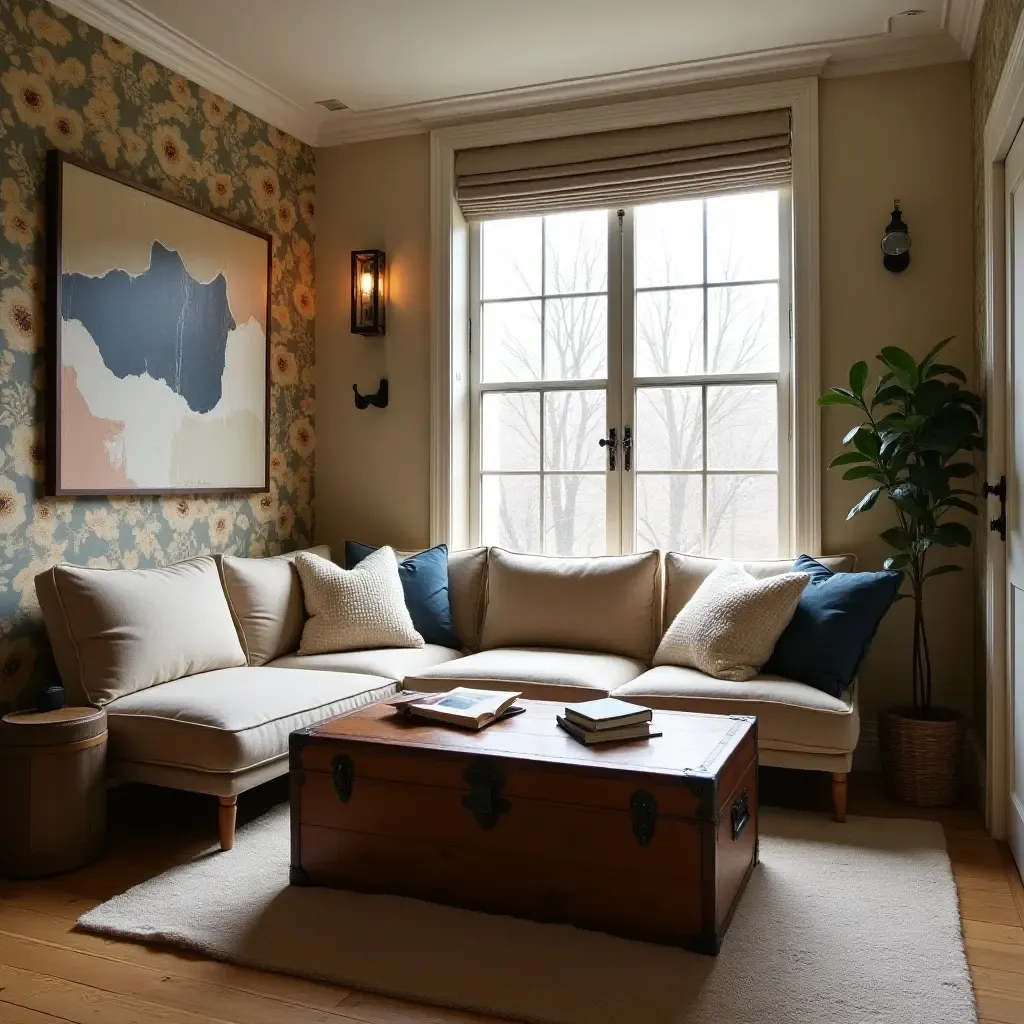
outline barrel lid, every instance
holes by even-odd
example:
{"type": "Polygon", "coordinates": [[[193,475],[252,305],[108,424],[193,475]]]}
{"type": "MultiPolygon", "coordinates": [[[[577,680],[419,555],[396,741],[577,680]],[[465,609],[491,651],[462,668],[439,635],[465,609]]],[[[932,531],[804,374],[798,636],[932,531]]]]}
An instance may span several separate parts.
{"type": "Polygon", "coordinates": [[[76,742],[93,738],[102,734],[106,729],[106,713],[102,708],[84,707],[65,707],[57,710],[16,712],[5,715],[0,722],[0,746],[42,746],[76,742]]]}

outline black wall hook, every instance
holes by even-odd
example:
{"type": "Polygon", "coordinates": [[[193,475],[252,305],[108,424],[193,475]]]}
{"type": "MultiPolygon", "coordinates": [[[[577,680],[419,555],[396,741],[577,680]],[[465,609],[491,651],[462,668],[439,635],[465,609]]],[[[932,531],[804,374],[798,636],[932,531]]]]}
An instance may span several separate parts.
{"type": "Polygon", "coordinates": [[[353,389],[356,407],[361,410],[366,409],[371,406],[382,409],[388,407],[389,397],[389,385],[387,379],[381,379],[377,392],[373,394],[362,395],[359,392],[356,385],[353,385],[353,389]]]}

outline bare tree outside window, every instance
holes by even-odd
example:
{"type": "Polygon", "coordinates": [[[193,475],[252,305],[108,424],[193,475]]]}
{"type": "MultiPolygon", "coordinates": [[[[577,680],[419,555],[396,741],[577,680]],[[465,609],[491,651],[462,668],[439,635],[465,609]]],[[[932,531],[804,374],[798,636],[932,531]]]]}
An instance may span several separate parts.
{"type": "MultiPolygon", "coordinates": [[[[746,557],[774,556],[777,547],[779,314],[778,195],[770,192],[642,207],[635,210],[634,337],[635,408],[634,427],[635,547],[746,557]]],[[[606,552],[606,452],[597,444],[607,428],[608,350],[608,212],[600,211],[485,223],[481,230],[481,313],[480,540],[520,550],[568,555],[606,552]]]]}

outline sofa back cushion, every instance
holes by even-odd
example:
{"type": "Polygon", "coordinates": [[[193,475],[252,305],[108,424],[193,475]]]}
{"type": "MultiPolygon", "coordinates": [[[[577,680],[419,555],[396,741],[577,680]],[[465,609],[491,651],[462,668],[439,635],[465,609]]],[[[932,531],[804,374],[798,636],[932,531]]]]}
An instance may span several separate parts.
{"type": "Polygon", "coordinates": [[[488,551],[485,546],[448,552],[448,567],[449,599],[453,625],[463,647],[471,651],[479,650],[480,630],[485,598],[485,589],[488,560],[488,551]]]}
{"type": "Polygon", "coordinates": [[[486,603],[479,647],[484,650],[505,647],[545,647],[598,651],[648,662],[657,643],[660,617],[660,556],[658,552],[589,558],[525,555],[491,547],[488,557],[486,603]]]}
{"type": "MultiPolygon", "coordinates": [[[[705,579],[726,559],[689,555],[669,551],[665,556],[664,576],[665,582],[664,624],[671,624],[684,605],[691,599],[705,579]]],[[[751,575],[759,579],[794,571],[792,559],[744,561],[738,563],[751,575]]],[[[852,572],[856,564],[856,556],[851,553],[832,556],[815,556],[817,561],[834,572],[852,572]]]]}
{"type": "MultiPolygon", "coordinates": [[[[298,650],[306,617],[302,587],[294,562],[296,552],[264,558],[249,558],[224,555],[218,559],[228,602],[248,664],[258,666],[298,650]]],[[[324,545],[308,549],[313,553],[329,559],[331,554],[330,548],[324,545]]]]}
{"type": "Polygon", "coordinates": [[[99,706],[144,688],[202,672],[245,665],[245,658],[232,619],[214,558],[206,556],[154,569],[108,570],[61,564],[36,577],[37,592],[62,680],[72,697],[99,706]]]}

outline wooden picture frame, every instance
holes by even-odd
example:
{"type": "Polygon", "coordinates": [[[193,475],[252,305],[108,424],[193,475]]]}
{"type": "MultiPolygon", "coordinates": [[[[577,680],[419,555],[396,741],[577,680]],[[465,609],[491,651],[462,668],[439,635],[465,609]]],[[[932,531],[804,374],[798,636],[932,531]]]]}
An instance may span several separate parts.
{"type": "Polygon", "coordinates": [[[47,162],[47,493],[54,496],[258,493],[270,490],[271,286],[273,235],[210,212],[54,149],[47,162]]]}

